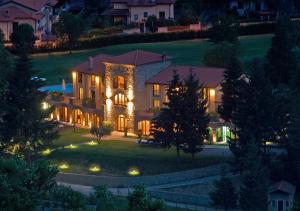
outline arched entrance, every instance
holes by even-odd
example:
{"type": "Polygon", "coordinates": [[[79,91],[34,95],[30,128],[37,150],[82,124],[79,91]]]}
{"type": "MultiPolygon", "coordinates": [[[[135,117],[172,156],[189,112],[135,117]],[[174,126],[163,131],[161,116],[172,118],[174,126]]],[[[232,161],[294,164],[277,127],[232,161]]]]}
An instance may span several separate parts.
{"type": "Polygon", "coordinates": [[[227,143],[228,140],[233,137],[233,136],[232,132],[230,128],[225,126],[224,126],[217,128],[216,133],[216,139],[217,143],[227,143]]]}
{"type": "Polygon", "coordinates": [[[116,123],[116,130],[119,131],[125,131],[125,129],[127,126],[127,120],[125,116],[121,114],[122,115],[118,115],[116,123]]]}

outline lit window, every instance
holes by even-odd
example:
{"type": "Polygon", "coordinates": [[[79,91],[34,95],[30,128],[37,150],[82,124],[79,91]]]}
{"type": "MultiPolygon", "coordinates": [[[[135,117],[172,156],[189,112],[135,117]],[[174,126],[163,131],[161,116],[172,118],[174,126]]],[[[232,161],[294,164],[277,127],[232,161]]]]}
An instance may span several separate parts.
{"type": "Polygon", "coordinates": [[[138,130],[142,131],[142,134],[147,136],[150,135],[150,121],[145,120],[143,121],[138,122],[138,130]]]}
{"type": "Polygon", "coordinates": [[[91,77],[91,85],[94,86],[95,86],[96,78],[95,74],[94,76],[93,74],[91,77]]]}
{"type": "Polygon", "coordinates": [[[78,83],[82,83],[83,81],[83,77],[82,73],[79,73],[78,76],[78,83]]]}
{"type": "Polygon", "coordinates": [[[154,84],[153,87],[153,96],[159,96],[160,94],[160,85],[158,84],[154,84]]]}
{"type": "Polygon", "coordinates": [[[126,104],[126,98],[124,94],[118,93],[120,94],[115,95],[115,100],[114,101],[115,105],[121,105],[125,106],[126,104]]]}
{"type": "Polygon", "coordinates": [[[153,108],[156,109],[160,109],[160,100],[155,99],[154,101],[153,99],[153,108]]]}
{"type": "Polygon", "coordinates": [[[138,15],[136,13],[134,16],[134,20],[137,21],[138,19],[138,15]]]}
{"type": "Polygon", "coordinates": [[[124,77],[120,76],[118,76],[114,78],[114,88],[117,89],[125,89],[126,87],[125,81],[126,82],[124,77]]]}
{"type": "Polygon", "coordinates": [[[79,99],[83,99],[84,98],[83,94],[84,96],[83,92],[83,88],[79,88],[79,99]]]}

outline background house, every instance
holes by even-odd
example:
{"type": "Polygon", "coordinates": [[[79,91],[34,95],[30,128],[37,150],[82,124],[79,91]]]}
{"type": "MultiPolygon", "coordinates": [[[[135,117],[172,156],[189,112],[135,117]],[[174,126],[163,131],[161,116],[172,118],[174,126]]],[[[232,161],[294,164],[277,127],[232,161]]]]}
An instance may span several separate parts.
{"type": "Polygon", "coordinates": [[[267,2],[265,1],[255,2],[257,1],[247,1],[235,0],[231,0],[229,3],[230,10],[231,9],[236,10],[239,16],[244,17],[255,14],[259,15],[263,18],[271,15],[270,10],[270,8],[267,2]]]}
{"type": "Polygon", "coordinates": [[[296,191],[296,187],[293,185],[285,181],[281,181],[277,183],[270,187],[269,192],[269,206],[268,210],[271,211],[289,211],[293,210],[294,196],[296,191]]]}
{"type": "Polygon", "coordinates": [[[143,23],[150,16],[155,16],[162,19],[174,19],[174,8],[175,0],[111,0],[111,9],[107,10],[102,13],[103,16],[107,16],[112,17],[114,23],[118,23],[121,22],[125,24],[136,23],[143,23]]]}
{"type": "Polygon", "coordinates": [[[41,40],[45,35],[50,35],[52,31],[52,24],[57,20],[54,14],[54,7],[57,3],[57,0],[2,0],[0,3],[0,27],[4,34],[4,39],[9,42],[10,36],[13,32],[15,27],[19,24],[27,24],[31,25],[37,38],[41,40]]]}

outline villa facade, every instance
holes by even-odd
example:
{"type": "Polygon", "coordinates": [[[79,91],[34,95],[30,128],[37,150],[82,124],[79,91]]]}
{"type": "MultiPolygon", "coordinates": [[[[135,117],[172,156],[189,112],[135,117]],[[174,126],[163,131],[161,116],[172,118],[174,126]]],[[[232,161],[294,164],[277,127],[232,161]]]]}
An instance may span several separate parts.
{"type": "MultiPolygon", "coordinates": [[[[169,83],[172,79],[174,71],[178,73],[181,80],[185,79],[191,71],[195,74],[200,84],[203,84],[205,93],[208,103],[208,112],[212,114],[216,117],[217,109],[221,102],[221,83],[223,79],[223,69],[217,68],[199,67],[177,66],[172,65],[172,58],[168,56],[138,50],[121,55],[115,56],[100,54],[77,66],[72,69],[73,94],[69,96],[61,96],[58,98],[48,97],[48,103],[55,106],[56,108],[52,115],[53,119],[84,127],[100,126],[105,121],[113,123],[115,131],[127,131],[135,133],[140,129],[145,136],[150,134],[151,119],[157,114],[167,101],[166,91],[169,83]]],[[[217,141],[217,130],[219,127],[220,133],[224,132],[224,123],[220,122],[218,118],[212,118],[211,127],[215,129],[213,140],[217,141]]]]}

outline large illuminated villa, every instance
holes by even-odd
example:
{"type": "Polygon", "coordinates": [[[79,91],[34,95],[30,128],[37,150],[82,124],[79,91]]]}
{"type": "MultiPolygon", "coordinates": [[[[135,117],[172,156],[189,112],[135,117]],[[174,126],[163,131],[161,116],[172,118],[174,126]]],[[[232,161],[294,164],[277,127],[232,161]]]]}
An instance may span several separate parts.
{"type": "Polygon", "coordinates": [[[51,116],[59,121],[74,124],[78,126],[85,127],[99,126],[104,121],[112,122],[116,131],[122,131],[127,130],[133,133],[141,130],[145,136],[150,134],[150,122],[156,112],[158,112],[167,100],[166,91],[168,84],[172,79],[174,70],[176,70],[182,80],[186,78],[191,70],[195,74],[199,81],[205,88],[205,96],[208,101],[208,112],[213,114],[211,119],[211,140],[215,142],[225,142],[229,130],[222,121],[220,121],[216,113],[221,100],[220,85],[223,79],[223,69],[217,68],[178,66],[172,65],[172,58],[168,56],[138,50],[117,56],[113,56],[101,54],[91,58],[87,61],[73,68],[72,73],[73,91],[72,95],[65,95],[58,98],[48,98],[48,103],[55,105],[55,111],[51,116]]]}

